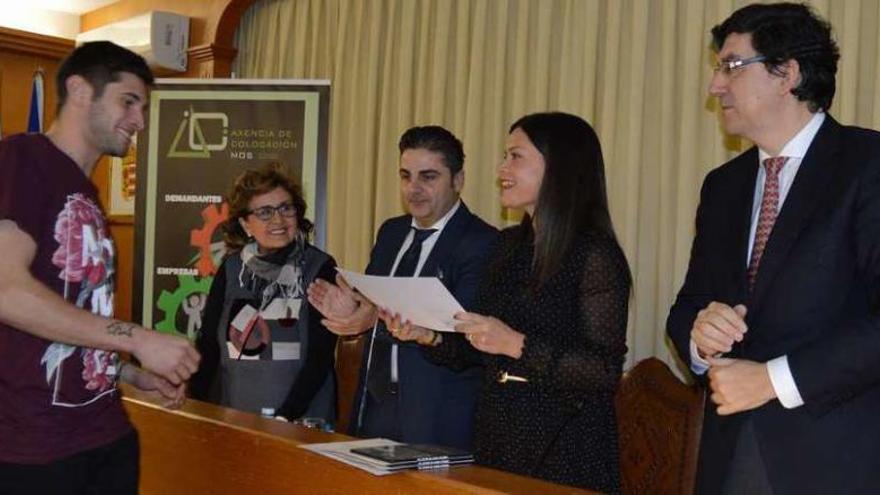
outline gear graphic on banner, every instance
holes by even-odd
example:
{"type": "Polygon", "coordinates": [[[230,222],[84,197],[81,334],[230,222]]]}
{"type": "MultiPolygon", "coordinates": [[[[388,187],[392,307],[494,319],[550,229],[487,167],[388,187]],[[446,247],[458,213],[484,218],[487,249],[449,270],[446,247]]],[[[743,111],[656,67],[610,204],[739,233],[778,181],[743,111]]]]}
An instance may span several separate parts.
{"type": "Polygon", "coordinates": [[[190,263],[194,263],[199,275],[203,277],[214,275],[219,267],[220,261],[225,253],[225,247],[222,240],[213,243],[214,234],[222,223],[228,218],[229,212],[228,204],[223,202],[219,208],[215,205],[209,205],[201,211],[201,216],[204,222],[202,228],[190,230],[190,245],[198,249],[199,253],[190,263]]]}
{"type": "Polygon", "coordinates": [[[187,275],[178,275],[178,287],[172,292],[163,290],[158,298],[157,307],[164,312],[164,318],[156,324],[155,328],[160,332],[174,334],[186,334],[190,340],[194,340],[201,326],[201,313],[204,308],[205,300],[210,289],[213,277],[198,278],[187,275]],[[186,329],[178,328],[178,315],[182,312],[186,317],[186,329]]]}

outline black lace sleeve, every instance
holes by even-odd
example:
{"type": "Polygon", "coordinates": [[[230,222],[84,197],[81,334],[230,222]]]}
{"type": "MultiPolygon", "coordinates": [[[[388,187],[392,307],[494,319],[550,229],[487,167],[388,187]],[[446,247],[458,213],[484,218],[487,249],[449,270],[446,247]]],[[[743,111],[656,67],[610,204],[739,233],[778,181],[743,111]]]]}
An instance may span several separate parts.
{"type": "Polygon", "coordinates": [[[561,325],[576,325],[574,345],[561,347],[558,343],[526,339],[521,357],[512,367],[512,372],[519,370],[532,381],[546,388],[589,393],[604,392],[614,392],[620,378],[626,352],[626,331],[630,288],[631,282],[626,258],[614,240],[602,238],[591,238],[580,254],[584,268],[583,277],[580,283],[580,317],[578,322],[557,322],[561,325]]]}
{"type": "Polygon", "coordinates": [[[424,348],[426,357],[432,362],[447,367],[456,371],[460,371],[475,366],[483,365],[483,354],[468,343],[462,334],[450,333],[444,333],[442,336],[442,342],[437,346],[424,348]]]}

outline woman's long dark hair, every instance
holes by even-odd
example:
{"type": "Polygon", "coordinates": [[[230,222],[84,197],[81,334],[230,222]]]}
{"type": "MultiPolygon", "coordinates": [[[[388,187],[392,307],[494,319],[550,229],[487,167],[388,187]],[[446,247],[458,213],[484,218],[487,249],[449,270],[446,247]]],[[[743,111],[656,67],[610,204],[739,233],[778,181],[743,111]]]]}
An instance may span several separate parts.
{"type": "Polygon", "coordinates": [[[608,207],[603,157],[599,140],[594,130],[586,121],[574,115],[558,112],[528,114],[511,125],[509,133],[520,128],[545,159],[545,170],[533,219],[526,215],[522,222],[534,230],[535,244],[533,267],[536,288],[544,285],[560,268],[563,259],[569,252],[577,236],[590,232],[616,240],[608,207]]]}

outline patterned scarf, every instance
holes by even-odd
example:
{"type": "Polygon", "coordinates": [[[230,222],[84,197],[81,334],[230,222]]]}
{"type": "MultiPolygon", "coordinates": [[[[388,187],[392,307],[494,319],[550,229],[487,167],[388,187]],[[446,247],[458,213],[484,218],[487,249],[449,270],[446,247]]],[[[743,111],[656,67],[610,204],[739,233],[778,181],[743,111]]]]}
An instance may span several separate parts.
{"type": "MultiPolygon", "coordinates": [[[[302,299],[304,293],[303,280],[303,268],[305,245],[305,236],[298,232],[295,240],[287,246],[277,251],[263,255],[259,254],[256,242],[249,243],[242,249],[241,254],[243,263],[239,276],[239,285],[256,294],[261,294],[261,301],[259,312],[265,310],[273,300],[279,298],[284,299],[289,307],[294,300],[302,299]]],[[[293,315],[294,319],[299,316],[293,315]]]]}

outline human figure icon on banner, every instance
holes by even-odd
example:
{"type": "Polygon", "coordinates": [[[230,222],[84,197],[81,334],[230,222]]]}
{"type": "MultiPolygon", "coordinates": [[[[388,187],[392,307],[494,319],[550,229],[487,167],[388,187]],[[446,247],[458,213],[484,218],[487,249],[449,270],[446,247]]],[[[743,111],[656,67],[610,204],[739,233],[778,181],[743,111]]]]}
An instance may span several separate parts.
{"type": "Polygon", "coordinates": [[[188,296],[183,302],[181,306],[187,318],[187,336],[191,339],[193,339],[202,326],[202,313],[205,307],[207,298],[206,294],[196,292],[188,296]]]}

